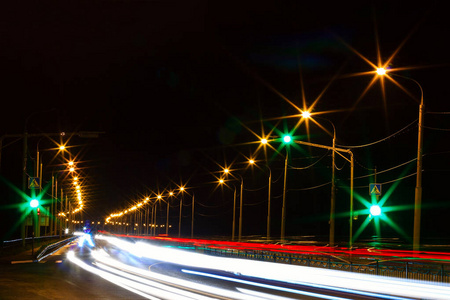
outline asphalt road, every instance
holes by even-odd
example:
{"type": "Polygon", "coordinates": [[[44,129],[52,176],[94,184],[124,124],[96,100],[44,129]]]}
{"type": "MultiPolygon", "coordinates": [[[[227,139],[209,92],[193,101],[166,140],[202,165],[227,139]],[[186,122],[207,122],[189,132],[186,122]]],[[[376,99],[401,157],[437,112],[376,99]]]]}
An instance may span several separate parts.
{"type": "MultiPolygon", "coordinates": [[[[26,263],[2,264],[0,270],[0,299],[173,299],[177,300],[186,299],[244,299],[249,300],[270,299],[277,300],[300,299],[324,299],[337,300],[360,299],[387,299],[415,299],[424,297],[392,297],[371,292],[360,292],[365,289],[361,284],[370,285],[376,277],[357,279],[344,278],[348,272],[327,274],[316,268],[296,269],[294,279],[290,281],[274,279],[286,268],[291,269],[295,267],[276,264],[269,264],[238,259],[227,260],[229,264],[219,268],[215,265],[217,258],[205,255],[200,255],[173,248],[149,248],[147,244],[141,249],[139,244],[130,243],[122,239],[109,240],[100,238],[93,247],[86,244],[80,247],[75,241],[37,263],[26,263]],[[342,289],[330,288],[334,282],[325,283],[330,278],[334,280],[352,280],[354,289],[342,289]],[[309,277],[315,277],[319,280],[317,284],[308,283],[309,277]],[[239,268],[248,274],[232,271],[239,268]],[[246,262],[250,262],[250,269],[245,269],[246,262]],[[195,262],[196,257],[201,261],[195,262]],[[276,276],[270,272],[277,272],[276,276]]],[[[434,299],[447,299],[439,297],[434,299]]]]}
{"type": "MultiPolygon", "coordinates": [[[[9,299],[72,299],[146,299],[138,295],[120,287],[96,275],[84,270],[66,259],[66,255],[70,248],[78,248],[72,243],[38,263],[28,263],[2,264],[0,267],[0,299],[8,300],[9,299]]],[[[87,254],[79,251],[81,258],[87,254]]]]}

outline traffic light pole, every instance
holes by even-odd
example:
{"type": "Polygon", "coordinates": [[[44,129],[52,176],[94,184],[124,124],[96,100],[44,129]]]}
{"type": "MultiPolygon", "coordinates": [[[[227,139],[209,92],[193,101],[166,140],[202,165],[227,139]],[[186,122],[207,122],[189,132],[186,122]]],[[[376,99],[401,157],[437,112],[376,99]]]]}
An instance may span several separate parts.
{"type": "MultiPolygon", "coordinates": [[[[354,182],[353,184],[354,178],[354,157],[352,152],[350,149],[336,148],[334,142],[332,147],[308,142],[295,140],[294,142],[298,144],[319,148],[330,150],[339,155],[349,162],[351,166],[350,173],[350,203],[349,226],[349,248],[352,249],[353,239],[353,198],[354,182]],[[344,156],[342,153],[346,153],[350,155],[350,159],[344,156]]],[[[334,241],[334,236],[329,239],[334,241]]],[[[334,223],[333,225],[333,236],[334,234],[334,223]]],[[[333,160],[333,170],[334,168],[334,158],[333,160]]],[[[334,212],[332,212],[332,213],[334,217],[334,212]]],[[[331,235],[331,229],[330,232],[331,235]]]]}

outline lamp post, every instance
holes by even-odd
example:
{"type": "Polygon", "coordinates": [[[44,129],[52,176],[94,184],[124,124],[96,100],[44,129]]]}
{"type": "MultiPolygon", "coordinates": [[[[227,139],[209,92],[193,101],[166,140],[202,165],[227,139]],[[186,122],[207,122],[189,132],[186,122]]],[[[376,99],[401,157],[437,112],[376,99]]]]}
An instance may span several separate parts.
{"type": "Polygon", "coordinates": [[[191,227],[191,238],[195,237],[194,236],[194,221],[195,205],[195,200],[194,196],[195,196],[193,193],[192,198],[192,210],[191,227]]]}
{"type": "MultiPolygon", "coordinates": [[[[267,235],[266,239],[269,240],[270,238],[271,218],[271,185],[272,181],[271,176],[272,178],[272,172],[266,161],[266,164],[264,165],[269,171],[268,193],[268,197],[267,222],[267,235]]],[[[262,140],[261,138],[261,142],[264,146],[268,142],[267,139],[263,138],[262,140]]]]}
{"type": "MultiPolygon", "coordinates": [[[[242,238],[243,215],[243,177],[239,174],[236,175],[240,178],[241,187],[240,185],[240,197],[239,212],[240,210],[239,217],[238,238],[239,243],[240,242],[242,238]]],[[[235,208],[233,211],[233,230],[232,235],[234,235],[234,230],[235,218],[234,214],[235,208]]],[[[224,169],[224,173],[228,175],[229,171],[228,169],[224,169]]],[[[236,198],[237,197],[233,198],[236,199],[236,198]]],[[[235,199],[234,202],[235,204],[235,199]]]]}
{"type": "MultiPolygon", "coordinates": [[[[331,124],[333,128],[332,153],[332,168],[331,191],[330,211],[329,230],[329,246],[333,248],[335,241],[335,209],[336,203],[335,172],[335,165],[336,143],[336,129],[334,123],[327,119],[319,117],[321,119],[325,120],[331,124]]],[[[306,111],[302,114],[304,118],[311,118],[311,114],[306,114],[305,115],[306,111]]],[[[351,217],[352,219],[352,212],[351,217]]]]}
{"type": "Polygon", "coordinates": [[[173,195],[173,191],[169,192],[169,198],[167,198],[167,208],[166,225],[166,234],[168,237],[169,227],[169,213],[170,201],[170,197],[174,196],[173,195]]]}
{"type": "Polygon", "coordinates": [[[272,173],[270,168],[266,165],[265,165],[268,169],[269,170],[268,189],[268,199],[267,218],[267,235],[266,239],[269,240],[270,238],[270,234],[271,222],[270,224],[271,218],[271,191],[272,173]]]}
{"type": "MultiPolygon", "coordinates": [[[[236,203],[236,188],[233,183],[233,209],[232,226],[232,231],[231,237],[232,235],[232,241],[236,240],[235,239],[235,227],[236,203]]],[[[224,180],[222,179],[223,178],[219,179],[219,184],[223,185],[224,184],[224,180]]]]}
{"type": "Polygon", "coordinates": [[[420,96],[419,114],[418,127],[418,135],[417,156],[417,160],[416,183],[415,192],[414,215],[413,242],[413,251],[420,251],[420,237],[421,215],[422,191],[422,175],[423,153],[423,126],[424,108],[423,93],[423,89],[419,82],[412,78],[396,74],[389,73],[389,75],[387,75],[388,71],[384,68],[378,68],[376,71],[378,75],[382,76],[386,75],[389,76],[394,76],[409,80],[415,83],[419,87],[421,95],[420,96]]]}
{"type": "Polygon", "coordinates": [[[182,214],[183,200],[185,188],[184,187],[180,187],[180,191],[182,194],[181,193],[180,204],[179,216],[178,233],[178,238],[182,237],[181,236],[181,226],[182,214]]]}

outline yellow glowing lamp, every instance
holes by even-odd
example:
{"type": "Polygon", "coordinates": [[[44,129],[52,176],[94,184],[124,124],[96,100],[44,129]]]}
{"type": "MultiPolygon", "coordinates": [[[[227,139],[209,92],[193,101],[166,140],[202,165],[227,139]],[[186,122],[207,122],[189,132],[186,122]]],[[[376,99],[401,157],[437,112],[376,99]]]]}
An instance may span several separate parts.
{"type": "Polygon", "coordinates": [[[303,118],[310,118],[311,117],[311,113],[308,111],[303,111],[301,115],[302,115],[303,118]]]}
{"type": "Polygon", "coordinates": [[[386,73],[386,69],[384,68],[377,68],[376,73],[379,75],[385,75],[386,73]]]}

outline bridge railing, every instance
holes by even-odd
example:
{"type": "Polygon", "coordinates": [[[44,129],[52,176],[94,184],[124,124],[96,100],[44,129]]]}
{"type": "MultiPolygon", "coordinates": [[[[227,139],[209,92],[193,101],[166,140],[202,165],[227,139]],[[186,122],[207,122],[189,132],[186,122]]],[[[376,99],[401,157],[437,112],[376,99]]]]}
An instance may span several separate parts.
{"type": "MultiPolygon", "coordinates": [[[[162,246],[175,246],[188,250],[209,255],[234,258],[239,258],[288,264],[330,269],[374,275],[427,281],[439,283],[450,283],[450,262],[441,261],[437,262],[411,261],[406,259],[400,260],[383,260],[375,258],[364,258],[365,262],[363,263],[341,260],[337,257],[323,254],[309,254],[293,253],[285,251],[254,250],[232,248],[214,247],[214,245],[195,245],[189,242],[157,241],[162,246]]],[[[362,262],[362,259],[357,260],[362,262]]]]}
{"type": "Polygon", "coordinates": [[[205,246],[200,247],[195,247],[194,251],[201,252],[209,255],[240,258],[289,264],[330,269],[391,277],[403,278],[421,280],[435,282],[450,283],[450,263],[437,263],[413,262],[404,260],[400,261],[386,261],[374,260],[368,263],[358,263],[341,261],[329,256],[321,255],[305,255],[294,253],[277,252],[253,250],[229,249],[223,249],[205,246]]]}

